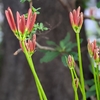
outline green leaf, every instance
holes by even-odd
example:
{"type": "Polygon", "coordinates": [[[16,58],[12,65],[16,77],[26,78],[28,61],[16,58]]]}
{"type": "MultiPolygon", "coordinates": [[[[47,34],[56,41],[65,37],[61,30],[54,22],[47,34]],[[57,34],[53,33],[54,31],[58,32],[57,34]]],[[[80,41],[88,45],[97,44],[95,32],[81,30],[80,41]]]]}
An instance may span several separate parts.
{"type": "Polygon", "coordinates": [[[68,52],[72,50],[77,44],[75,43],[70,42],[66,44],[66,51],[68,52]]]}
{"type": "Polygon", "coordinates": [[[71,50],[70,55],[73,55],[74,59],[74,60],[78,60],[78,53],[76,52],[72,52],[71,50]]]}
{"type": "Polygon", "coordinates": [[[23,3],[27,1],[30,2],[32,0],[20,0],[21,3],[23,3]]]}
{"type": "Polygon", "coordinates": [[[90,91],[95,91],[96,90],[95,85],[95,84],[91,86],[89,90],[90,91]]]}
{"type": "Polygon", "coordinates": [[[87,99],[88,98],[92,96],[95,96],[96,92],[94,91],[87,91],[86,94],[87,99]]]}
{"type": "Polygon", "coordinates": [[[39,10],[42,8],[34,8],[32,5],[32,12],[36,12],[36,14],[40,14],[39,10]]]}
{"type": "Polygon", "coordinates": [[[66,47],[63,41],[60,41],[60,47],[63,49],[66,47]]]}
{"type": "Polygon", "coordinates": [[[43,30],[43,26],[44,27],[42,22],[41,24],[40,22],[40,30],[44,31],[43,30]]]}
{"type": "Polygon", "coordinates": [[[99,8],[100,8],[100,1],[99,1],[96,6],[99,8]]]}
{"type": "Polygon", "coordinates": [[[61,56],[61,60],[63,64],[63,65],[67,67],[66,56],[62,55],[64,56],[61,56]]]}
{"type": "Polygon", "coordinates": [[[49,45],[57,46],[56,45],[56,43],[52,41],[49,41],[49,40],[45,42],[49,45]]]}
{"type": "Polygon", "coordinates": [[[20,0],[21,3],[23,3],[28,0],[20,0]]]}
{"type": "Polygon", "coordinates": [[[63,48],[65,48],[67,43],[69,42],[70,38],[70,34],[68,32],[66,36],[62,41],[61,39],[60,44],[61,48],[65,49],[63,48]]]}
{"type": "Polygon", "coordinates": [[[45,62],[46,63],[51,61],[59,55],[59,52],[51,51],[47,51],[45,54],[40,60],[41,63],[45,62]]]}
{"type": "Polygon", "coordinates": [[[45,31],[49,29],[42,24],[44,23],[37,23],[34,25],[34,29],[33,27],[32,33],[33,33],[37,31],[45,31]]]}
{"type": "Polygon", "coordinates": [[[70,39],[70,34],[68,32],[66,36],[63,40],[63,42],[66,44],[70,39]]]}
{"type": "Polygon", "coordinates": [[[46,27],[42,28],[46,31],[49,29],[46,27]]]}
{"type": "Polygon", "coordinates": [[[92,79],[90,80],[85,80],[85,84],[91,86],[94,84],[94,80],[92,79]]]}

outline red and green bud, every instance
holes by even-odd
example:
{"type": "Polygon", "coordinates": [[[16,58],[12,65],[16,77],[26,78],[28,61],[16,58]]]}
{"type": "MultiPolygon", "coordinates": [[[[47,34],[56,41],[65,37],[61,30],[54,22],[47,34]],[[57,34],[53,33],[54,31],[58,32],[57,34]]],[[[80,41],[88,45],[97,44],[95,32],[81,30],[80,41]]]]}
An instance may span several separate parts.
{"type": "Polygon", "coordinates": [[[33,14],[31,9],[29,9],[28,14],[26,25],[26,29],[30,32],[31,32],[36,20],[36,15],[37,17],[36,13],[33,14]]]}
{"type": "Polygon", "coordinates": [[[90,57],[94,57],[93,58],[96,64],[99,64],[100,62],[100,49],[96,44],[96,40],[94,40],[94,41],[90,43],[90,40],[88,40],[88,45],[87,46],[90,57]]]}
{"type": "Polygon", "coordinates": [[[67,63],[70,69],[74,68],[75,66],[75,62],[73,56],[69,55],[67,61],[67,63]]]}
{"type": "Polygon", "coordinates": [[[9,9],[9,6],[7,10],[5,10],[5,14],[9,25],[12,31],[15,33],[17,29],[16,26],[13,14],[10,8],[9,9]]]}
{"type": "Polygon", "coordinates": [[[95,62],[98,64],[100,61],[100,57],[98,53],[99,53],[99,49],[97,48],[98,49],[94,49],[94,53],[93,57],[95,62]]]}
{"type": "Polygon", "coordinates": [[[30,8],[28,12],[28,16],[26,19],[24,15],[20,15],[18,11],[16,14],[17,22],[17,29],[16,26],[15,21],[13,15],[13,14],[10,8],[8,6],[8,8],[5,12],[7,20],[11,29],[14,33],[17,32],[17,36],[18,34],[17,38],[18,36],[21,41],[20,36],[23,40],[22,35],[24,35],[26,32],[26,34],[31,32],[34,26],[36,19],[36,13],[33,14],[31,8],[30,8]]]}
{"type": "Polygon", "coordinates": [[[25,32],[25,16],[23,14],[21,17],[18,11],[16,14],[17,22],[17,24],[18,32],[22,34],[26,33],[25,32]]]}
{"type": "Polygon", "coordinates": [[[90,43],[90,40],[88,40],[88,45],[87,46],[90,57],[93,57],[94,55],[94,50],[97,49],[96,42],[96,40],[94,40],[94,41],[90,43]]]}
{"type": "Polygon", "coordinates": [[[75,33],[79,33],[83,23],[83,14],[84,13],[80,12],[80,5],[77,9],[76,11],[74,8],[73,12],[70,12],[69,17],[70,17],[70,21],[73,29],[75,32],[75,33]]]}
{"type": "MultiPolygon", "coordinates": [[[[26,49],[29,54],[33,54],[35,50],[36,44],[36,34],[34,34],[32,38],[32,39],[25,40],[24,44],[25,42],[25,45],[26,49]]],[[[23,49],[22,45],[20,41],[20,46],[24,52],[24,47],[23,49]]]]}

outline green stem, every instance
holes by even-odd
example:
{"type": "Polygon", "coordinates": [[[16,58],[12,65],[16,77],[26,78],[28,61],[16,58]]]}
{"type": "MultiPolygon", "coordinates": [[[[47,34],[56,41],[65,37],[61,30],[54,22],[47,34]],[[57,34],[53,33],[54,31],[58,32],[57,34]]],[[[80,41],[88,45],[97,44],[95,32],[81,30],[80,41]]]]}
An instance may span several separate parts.
{"type": "Polygon", "coordinates": [[[69,70],[71,71],[72,81],[73,87],[75,94],[75,100],[79,100],[78,97],[77,89],[74,78],[73,69],[69,70]]]}
{"type": "Polygon", "coordinates": [[[25,46],[24,41],[20,42],[22,43],[22,46],[24,50],[24,53],[28,62],[33,75],[35,79],[36,84],[40,98],[41,100],[47,100],[47,98],[41,84],[38,77],[34,67],[34,65],[31,57],[28,53],[25,46]],[[44,99],[42,99],[42,98],[43,98],[44,99]]]}
{"type": "Polygon", "coordinates": [[[97,100],[99,100],[99,95],[97,82],[95,69],[93,60],[91,58],[91,62],[93,73],[95,85],[96,88],[97,100]]]}
{"type": "Polygon", "coordinates": [[[47,98],[45,94],[41,84],[35,71],[34,66],[32,60],[32,59],[27,60],[29,61],[30,67],[33,74],[37,83],[39,87],[41,92],[44,99],[45,100],[47,100],[47,98]]]}
{"type": "MultiPolygon", "coordinates": [[[[81,85],[79,80],[79,86],[81,93],[83,93],[81,85]]],[[[75,77],[78,79],[77,75],[75,71],[76,70],[73,70],[75,77]]]]}
{"type": "Polygon", "coordinates": [[[36,87],[37,85],[38,92],[40,99],[41,100],[43,100],[41,92],[39,87],[36,81],[36,87]]]}
{"type": "Polygon", "coordinates": [[[83,74],[82,61],[81,53],[80,46],[80,42],[79,33],[76,33],[77,43],[78,50],[78,54],[79,58],[78,56],[79,61],[79,65],[80,73],[80,79],[82,87],[83,95],[83,100],[86,100],[86,95],[85,91],[84,78],[83,74]]]}
{"type": "MultiPolygon", "coordinates": [[[[99,67],[100,66],[96,65],[96,76],[97,78],[96,82],[97,80],[98,91],[100,94],[100,88],[99,75],[99,67]]],[[[100,96],[99,97],[100,99],[100,96]]]]}

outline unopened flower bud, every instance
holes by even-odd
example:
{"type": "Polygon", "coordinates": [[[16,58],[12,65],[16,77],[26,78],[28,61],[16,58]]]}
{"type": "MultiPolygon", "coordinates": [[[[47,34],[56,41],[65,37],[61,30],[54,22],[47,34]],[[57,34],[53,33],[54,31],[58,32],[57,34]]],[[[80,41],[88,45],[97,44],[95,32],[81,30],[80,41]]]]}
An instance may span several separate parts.
{"type": "Polygon", "coordinates": [[[71,24],[73,29],[75,32],[75,33],[79,33],[83,23],[83,14],[84,13],[80,12],[80,5],[77,9],[76,11],[75,8],[72,12],[71,11],[69,15],[71,24]]]}
{"type": "Polygon", "coordinates": [[[79,79],[77,78],[75,80],[74,78],[74,82],[77,89],[79,84],[79,79]]]}
{"type": "Polygon", "coordinates": [[[97,47],[96,44],[96,40],[95,40],[92,42],[91,43],[89,39],[88,41],[88,45],[87,46],[90,57],[93,57],[94,53],[94,51],[97,47]]]}
{"type": "MultiPolygon", "coordinates": [[[[34,34],[32,38],[32,39],[25,40],[24,44],[25,43],[26,50],[31,54],[33,54],[35,49],[36,43],[36,34],[34,34]]],[[[20,45],[23,51],[24,51],[23,47],[22,46],[21,42],[20,41],[20,45]]]]}
{"type": "Polygon", "coordinates": [[[75,66],[75,62],[73,56],[69,55],[67,61],[67,63],[70,69],[74,68],[75,66]]]}
{"type": "Polygon", "coordinates": [[[98,54],[99,53],[98,48],[93,50],[95,51],[94,52],[93,57],[95,62],[98,63],[99,63],[99,58],[100,58],[98,54]]]}

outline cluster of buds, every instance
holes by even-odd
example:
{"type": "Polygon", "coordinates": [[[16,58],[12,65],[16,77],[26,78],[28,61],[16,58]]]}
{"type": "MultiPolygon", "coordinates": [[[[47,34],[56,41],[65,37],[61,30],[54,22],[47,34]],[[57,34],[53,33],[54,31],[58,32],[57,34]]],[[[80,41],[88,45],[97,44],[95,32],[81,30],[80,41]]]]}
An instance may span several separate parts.
{"type": "Polygon", "coordinates": [[[100,49],[96,44],[96,40],[95,40],[92,42],[91,43],[89,39],[88,41],[88,45],[87,46],[90,57],[93,57],[95,62],[98,63],[100,62],[100,49]]]}
{"type": "MultiPolygon", "coordinates": [[[[36,34],[34,34],[31,40],[30,38],[24,41],[25,42],[25,46],[27,51],[29,54],[30,55],[32,55],[34,53],[36,44],[36,34]]],[[[20,40],[20,45],[24,53],[24,50],[22,46],[21,42],[20,40]]]]}
{"type": "Polygon", "coordinates": [[[36,13],[33,14],[31,8],[30,8],[28,12],[28,16],[25,20],[25,15],[20,15],[18,11],[16,14],[16,19],[17,17],[16,21],[17,19],[17,25],[16,25],[13,14],[10,8],[9,9],[9,6],[7,10],[5,10],[5,14],[8,22],[11,29],[14,33],[16,37],[20,40],[24,40],[27,34],[31,32],[35,22],[36,18],[36,13]]]}
{"type": "Polygon", "coordinates": [[[84,13],[80,12],[80,5],[77,9],[76,11],[75,8],[72,12],[71,11],[69,15],[71,24],[73,29],[75,32],[75,33],[79,33],[83,23],[83,14],[84,13]]]}
{"type": "Polygon", "coordinates": [[[24,41],[27,52],[32,55],[34,53],[36,41],[36,35],[34,34],[31,40],[29,37],[27,40],[27,36],[28,38],[31,34],[30,33],[32,30],[34,26],[36,19],[36,13],[33,14],[31,8],[29,9],[27,19],[24,14],[22,15],[20,15],[18,11],[16,14],[16,18],[17,24],[15,22],[13,14],[10,8],[9,9],[9,6],[7,10],[5,10],[5,14],[8,22],[11,29],[15,35],[19,40],[20,41],[20,45],[24,53],[24,48],[22,46],[21,41],[24,41]]]}
{"type": "Polygon", "coordinates": [[[69,55],[67,61],[67,63],[70,69],[73,69],[75,66],[75,62],[73,56],[69,55]]]}

